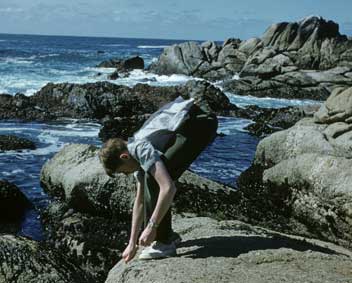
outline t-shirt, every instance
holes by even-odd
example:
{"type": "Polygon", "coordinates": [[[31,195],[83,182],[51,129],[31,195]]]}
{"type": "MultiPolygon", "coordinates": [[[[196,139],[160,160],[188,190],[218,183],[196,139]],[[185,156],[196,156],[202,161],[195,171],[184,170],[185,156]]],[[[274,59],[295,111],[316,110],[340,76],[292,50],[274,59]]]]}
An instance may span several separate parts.
{"type": "Polygon", "coordinates": [[[162,154],[162,150],[168,142],[171,135],[188,117],[188,113],[194,102],[193,98],[186,100],[181,97],[177,97],[175,100],[165,105],[152,115],[132,137],[128,139],[127,147],[129,152],[139,163],[142,169],[138,171],[133,175],[140,181],[144,174],[144,172],[148,172],[159,159],[162,154]]]}

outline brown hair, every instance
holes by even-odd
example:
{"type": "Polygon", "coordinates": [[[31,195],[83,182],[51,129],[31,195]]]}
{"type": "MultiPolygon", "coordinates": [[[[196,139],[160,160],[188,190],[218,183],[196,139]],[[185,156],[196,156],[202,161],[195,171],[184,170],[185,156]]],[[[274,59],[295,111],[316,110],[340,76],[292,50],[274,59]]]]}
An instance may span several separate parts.
{"type": "Polygon", "coordinates": [[[120,165],[121,165],[122,161],[119,157],[119,155],[123,152],[127,150],[127,148],[126,144],[124,140],[120,138],[113,138],[108,140],[107,140],[99,151],[99,158],[107,174],[111,177],[113,177],[113,174],[120,165]]]}

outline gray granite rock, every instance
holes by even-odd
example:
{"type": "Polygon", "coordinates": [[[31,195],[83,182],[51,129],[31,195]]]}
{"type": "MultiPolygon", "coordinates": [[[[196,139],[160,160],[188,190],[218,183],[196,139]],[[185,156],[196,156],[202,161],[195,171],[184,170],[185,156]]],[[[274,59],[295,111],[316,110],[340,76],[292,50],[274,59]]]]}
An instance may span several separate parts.
{"type": "MultiPolygon", "coordinates": [[[[253,184],[244,184],[253,187],[263,188],[269,192],[282,192],[284,196],[279,201],[286,207],[285,212],[286,217],[302,224],[300,230],[293,228],[297,234],[311,235],[347,246],[351,246],[352,236],[352,221],[351,216],[352,188],[351,170],[352,146],[352,128],[349,121],[351,115],[349,106],[351,94],[351,88],[346,89],[336,89],[315,114],[314,118],[304,118],[288,129],[277,132],[265,138],[258,144],[253,165],[247,170],[242,179],[253,170],[259,171],[253,179],[253,184]]],[[[266,195],[271,199],[271,193],[266,195]]],[[[277,209],[278,214],[282,213],[277,209]]]]}
{"type": "Polygon", "coordinates": [[[178,257],[157,260],[143,261],[135,259],[126,265],[122,260],[110,271],[106,283],[119,282],[123,283],[154,282],[227,282],[300,282],[349,282],[351,275],[351,252],[330,244],[314,240],[306,239],[278,233],[261,228],[249,225],[239,221],[218,221],[209,218],[189,217],[178,217],[174,223],[176,231],[180,233],[183,239],[177,250],[178,257]]]}

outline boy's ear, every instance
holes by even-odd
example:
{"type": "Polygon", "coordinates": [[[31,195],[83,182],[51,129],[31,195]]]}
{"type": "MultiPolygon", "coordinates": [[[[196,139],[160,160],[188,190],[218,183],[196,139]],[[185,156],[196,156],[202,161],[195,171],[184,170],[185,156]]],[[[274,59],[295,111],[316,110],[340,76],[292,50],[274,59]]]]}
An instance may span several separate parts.
{"type": "Polygon", "coordinates": [[[130,158],[129,153],[125,152],[121,153],[119,157],[120,157],[120,159],[124,160],[128,160],[130,158]]]}

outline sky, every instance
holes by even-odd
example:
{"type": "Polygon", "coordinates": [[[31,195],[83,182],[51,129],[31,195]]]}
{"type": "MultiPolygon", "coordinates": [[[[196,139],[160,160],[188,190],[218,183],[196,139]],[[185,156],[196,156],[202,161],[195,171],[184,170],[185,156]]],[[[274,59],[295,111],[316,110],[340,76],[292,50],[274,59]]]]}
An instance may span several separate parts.
{"type": "Polygon", "coordinates": [[[243,39],[260,36],[270,24],[285,21],[296,21],[310,15],[319,15],[339,23],[341,33],[352,35],[352,0],[230,0],[127,0],[0,0],[0,33],[33,34],[95,36],[146,38],[216,40],[223,40],[230,37],[235,37],[243,39]]]}

